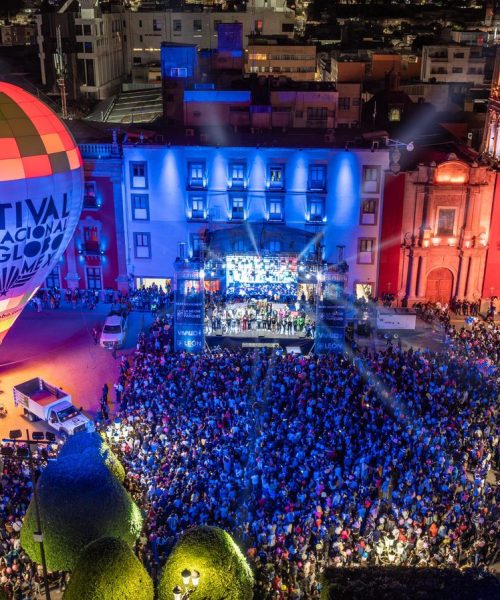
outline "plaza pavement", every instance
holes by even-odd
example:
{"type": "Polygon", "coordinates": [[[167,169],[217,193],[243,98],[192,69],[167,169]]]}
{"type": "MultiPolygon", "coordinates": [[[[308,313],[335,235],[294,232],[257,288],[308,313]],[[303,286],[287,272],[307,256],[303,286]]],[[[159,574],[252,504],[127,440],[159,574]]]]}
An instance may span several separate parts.
{"type": "Polygon", "coordinates": [[[92,334],[94,326],[102,327],[110,308],[110,304],[100,304],[92,311],[79,306],[75,309],[65,303],[60,309],[44,310],[39,313],[29,306],[16,322],[0,347],[0,401],[8,411],[7,417],[0,420],[0,437],[6,437],[12,429],[39,431],[50,429],[42,422],[30,423],[24,418],[22,408],[14,406],[12,390],[14,385],[38,376],[70,393],[74,404],[93,418],[97,415],[103,384],[107,383],[109,387],[108,400],[115,400],[113,385],[119,373],[119,358],[124,353],[129,354],[135,346],[140,330],[151,322],[151,314],[134,312],[129,315],[127,338],[123,349],[117,351],[117,359],[113,359],[112,352],[95,344],[92,334]]]}

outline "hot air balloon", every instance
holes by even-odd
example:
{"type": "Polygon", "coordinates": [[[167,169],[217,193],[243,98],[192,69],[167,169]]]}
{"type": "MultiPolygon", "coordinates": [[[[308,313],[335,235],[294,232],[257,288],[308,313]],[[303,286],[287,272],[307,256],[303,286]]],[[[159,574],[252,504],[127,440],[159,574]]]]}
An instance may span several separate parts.
{"type": "Polygon", "coordinates": [[[66,127],[52,111],[39,100],[19,87],[0,81],[0,343],[21,312],[59,260],[73,234],[81,212],[83,196],[83,167],[80,152],[73,138],[66,127]]]}

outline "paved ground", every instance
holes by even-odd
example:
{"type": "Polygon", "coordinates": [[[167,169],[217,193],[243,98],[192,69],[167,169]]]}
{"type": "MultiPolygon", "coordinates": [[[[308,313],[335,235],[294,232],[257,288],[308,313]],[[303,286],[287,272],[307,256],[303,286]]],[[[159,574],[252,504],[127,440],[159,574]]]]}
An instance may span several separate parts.
{"type": "Polygon", "coordinates": [[[38,312],[28,308],[17,321],[0,347],[0,403],[4,404],[8,412],[7,418],[0,419],[0,436],[6,436],[11,429],[44,430],[43,422],[31,424],[23,417],[21,409],[14,406],[12,395],[13,386],[36,376],[40,376],[70,393],[76,406],[81,407],[93,417],[97,414],[103,384],[107,382],[110,389],[110,398],[114,399],[113,386],[119,371],[119,358],[123,352],[129,353],[135,345],[139,331],[151,321],[151,315],[133,312],[129,317],[129,326],[124,349],[118,351],[117,360],[113,359],[111,352],[95,344],[91,333],[95,325],[102,325],[111,306],[102,304],[92,311],[65,306],[61,309],[38,312]]]}

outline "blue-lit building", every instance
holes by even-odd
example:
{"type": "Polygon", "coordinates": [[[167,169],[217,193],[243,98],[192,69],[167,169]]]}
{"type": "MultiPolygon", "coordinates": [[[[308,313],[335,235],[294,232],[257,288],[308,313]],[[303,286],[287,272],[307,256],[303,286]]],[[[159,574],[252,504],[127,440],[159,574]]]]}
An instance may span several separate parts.
{"type": "Polygon", "coordinates": [[[196,138],[187,136],[157,145],[145,143],[123,145],[124,199],[127,268],[136,285],[158,283],[173,279],[175,258],[201,257],[207,264],[206,275],[207,284],[214,289],[223,289],[225,284],[224,261],[228,256],[278,256],[309,265],[311,272],[321,263],[337,264],[345,261],[348,266],[348,292],[360,295],[377,292],[380,228],[385,173],[389,167],[389,152],[385,149],[334,148],[320,135],[314,136],[309,144],[308,134],[280,136],[274,132],[243,135],[222,129],[200,134],[196,138]]]}

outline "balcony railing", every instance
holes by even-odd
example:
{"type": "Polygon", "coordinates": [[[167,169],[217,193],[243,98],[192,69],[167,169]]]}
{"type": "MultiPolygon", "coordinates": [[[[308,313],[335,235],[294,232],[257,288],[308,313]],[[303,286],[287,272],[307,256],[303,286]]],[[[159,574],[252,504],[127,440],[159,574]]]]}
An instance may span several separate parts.
{"type": "Polygon", "coordinates": [[[83,158],[107,158],[120,156],[121,154],[120,146],[118,144],[106,143],[83,143],[78,145],[83,158]]]}

